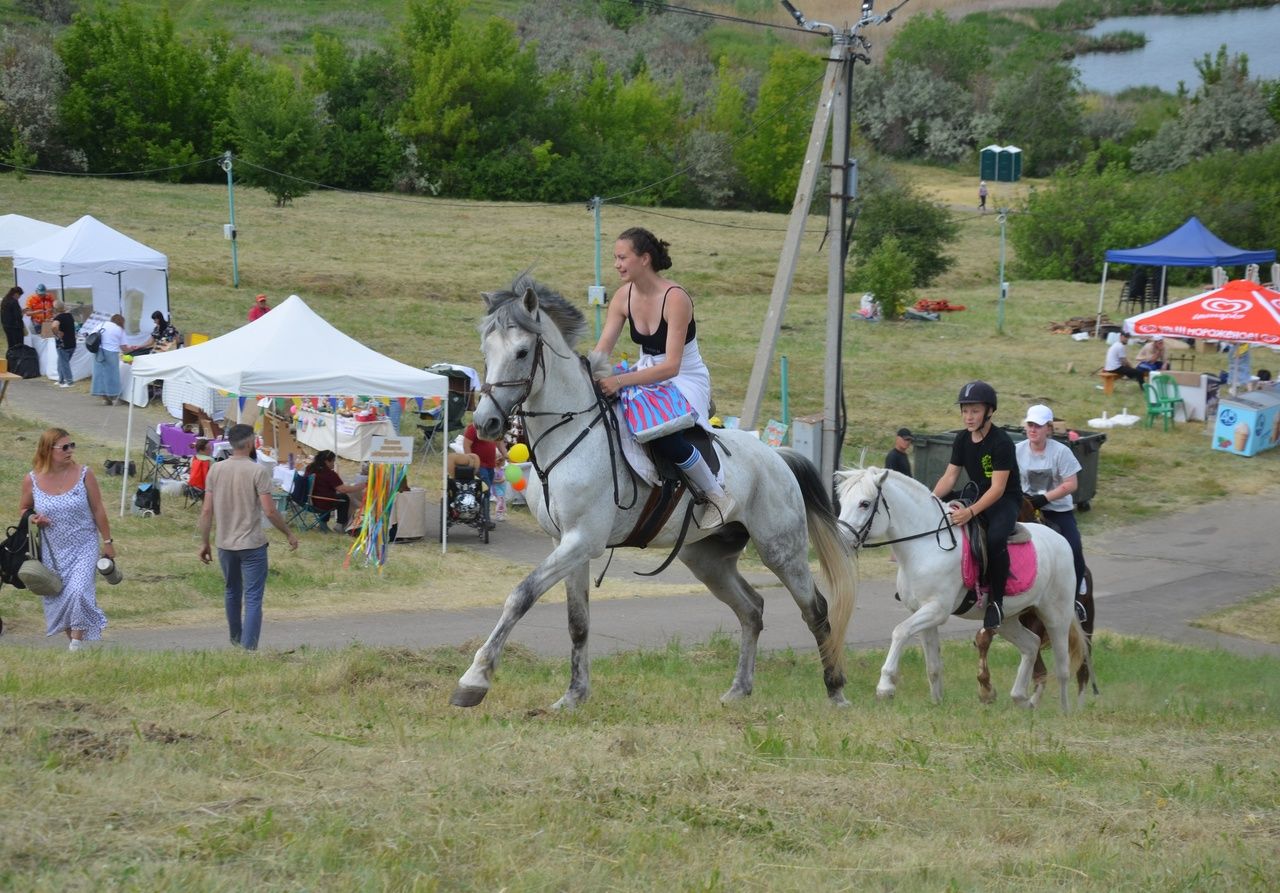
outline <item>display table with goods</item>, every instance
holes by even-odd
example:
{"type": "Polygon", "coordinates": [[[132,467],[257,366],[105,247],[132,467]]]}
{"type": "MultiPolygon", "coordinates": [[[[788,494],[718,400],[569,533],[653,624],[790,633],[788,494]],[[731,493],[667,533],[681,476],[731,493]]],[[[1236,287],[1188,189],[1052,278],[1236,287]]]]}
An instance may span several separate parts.
{"type": "Polygon", "coordinates": [[[314,451],[333,450],[339,457],[353,461],[363,461],[368,457],[375,436],[392,436],[397,433],[390,420],[383,415],[378,404],[356,405],[339,404],[336,408],[325,405],[320,401],[304,401],[294,416],[296,425],[295,440],[314,451]]]}
{"type": "MultiPolygon", "coordinates": [[[[40,371],[43,376],[55,381],[59,380],[57,344],[57,338],[37,335],[29,335],[26,342],[35,348],[39,357],[40,371]]],[[[77,348],[71,358],[72,380],[77,381],[90,378],[92,374],[94,355],[84,348],[83,332],[77,338],[77,348]]]]}

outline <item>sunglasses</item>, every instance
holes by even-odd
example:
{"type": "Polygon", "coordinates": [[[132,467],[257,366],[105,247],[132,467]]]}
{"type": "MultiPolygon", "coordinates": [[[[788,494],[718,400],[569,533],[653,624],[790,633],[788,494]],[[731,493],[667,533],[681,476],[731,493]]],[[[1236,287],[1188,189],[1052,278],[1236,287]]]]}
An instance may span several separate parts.
{"type": "Polygon", "coordinates": [[[77,447],[75,442],[70,442],[54,448],[64,452],[68,452],[73,450],[77,447]]]}

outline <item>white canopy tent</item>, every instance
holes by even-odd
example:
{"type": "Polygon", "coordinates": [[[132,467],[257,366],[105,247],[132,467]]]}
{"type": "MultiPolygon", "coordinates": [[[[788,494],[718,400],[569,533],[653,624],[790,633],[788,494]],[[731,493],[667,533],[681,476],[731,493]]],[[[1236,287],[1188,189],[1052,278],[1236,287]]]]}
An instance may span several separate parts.
{"type": "Polygon", "coordinates": [[[15,249],[13,256],[15,282],[26,291],[34,291],[39,284],[56,291],[66,304],[91,303],[94,313],[105,317],[119,312],[126,320],[125,331],[132,336],[151,331],[150,314],[158,310],[169,316],[168,283],[168,261],[165,255],[113,229],[90,215],[85,215],[74,223],[48,236],[15,249]]]}
{"type": "Polygon", "coordinates": [[[62,230],[61,226],[16,214],[0,215],[0,257],[13,257],[16,251],[32,243],[53,235],[62,230]]]}
{"type": "MultiPolygon", "coordinates": [[[[406,365],[383,355],[338,330],[309,308],[299,296],[293,295],[260,318],[218,338],[180,350],[137,357],[133,363],[133,381],[138,387],[153,379],[181,382],[251,397],[267,396],[298,397],[346,396],[364,394],[397,398],[442,397],[447,427],[448,377],[406,365]]],[[[127,474],[134,405],[130,400],[126,437],[125,469],[127,474]]],[[[447,485],[447,450],[442,453],[442,493],[447,485]]],[[[122,485],[121,511],[124,515],[128,477],[122,485]]]]}

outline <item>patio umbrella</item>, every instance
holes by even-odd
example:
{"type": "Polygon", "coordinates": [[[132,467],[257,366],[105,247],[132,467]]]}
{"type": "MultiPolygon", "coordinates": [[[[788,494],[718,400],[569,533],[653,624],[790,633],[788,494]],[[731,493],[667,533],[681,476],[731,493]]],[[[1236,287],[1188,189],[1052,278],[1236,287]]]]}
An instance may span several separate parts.
{"type": "Polygon", "coordinates": [[[1125,319],[1123,326],[1126,331],[1141,337],[1157,335],[1280,346],[1280,293],[1247,280],[1232,280],[1222,287],[1125,319]]]}

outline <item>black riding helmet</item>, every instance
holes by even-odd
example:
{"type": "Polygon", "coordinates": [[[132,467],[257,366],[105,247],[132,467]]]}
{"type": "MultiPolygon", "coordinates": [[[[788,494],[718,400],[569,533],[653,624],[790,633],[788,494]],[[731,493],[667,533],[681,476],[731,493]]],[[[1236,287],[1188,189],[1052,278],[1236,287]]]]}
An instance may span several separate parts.
{"type": "Polygon", "coordinates": [[[956,405],[973,404],[987,404],[993,412],[998,408],[997,393],[991,385],[983,381],[976,380],[963,385],[956,401],[956,405]]]}

